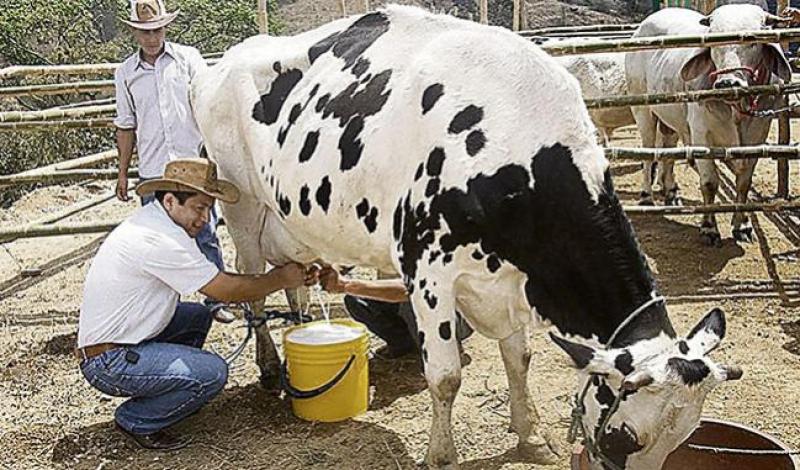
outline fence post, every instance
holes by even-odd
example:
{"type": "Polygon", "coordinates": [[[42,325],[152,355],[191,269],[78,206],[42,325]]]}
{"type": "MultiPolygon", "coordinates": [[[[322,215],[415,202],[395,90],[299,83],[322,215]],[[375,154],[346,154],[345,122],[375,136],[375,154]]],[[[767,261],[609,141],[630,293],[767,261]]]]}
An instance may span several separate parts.
{"type": "Polygon", "coordinates": [[[488,24],[488,0],[480,0],[480,23],[484,24],[488,24]]]}
{"type": "Polygon", "coordinates": [[[512,31],[519,31],[520,7],[520,0],[513,0],[512,24],[512,31]]]}
{"type": "MultiPolygon", "coordinates": [[[[789,163],[788,159],[779,159],[777,163],[778,179],[778,185],[777,196],[784,199],[787,199],[789,194],[789,163]]],[[[780,114],[778,122],[778,141],[779,145],[786,145],[790,144],[791,128],[790,114],[785,112],[780,114]]]]}
{"type": "Polygon", "coordinates": [[[257,22],[259,33],[264,34],[268,34],[268,25],[267,0],[258,0],[257,5],[257,22]]]}

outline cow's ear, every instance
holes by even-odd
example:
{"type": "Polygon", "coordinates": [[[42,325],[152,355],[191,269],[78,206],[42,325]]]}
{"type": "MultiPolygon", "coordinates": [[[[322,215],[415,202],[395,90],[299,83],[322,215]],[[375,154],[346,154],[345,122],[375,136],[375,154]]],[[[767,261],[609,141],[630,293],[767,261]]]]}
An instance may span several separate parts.
{"type": "Polygon", "coordinates": [[[792,73],[790,65],[787,60],[780,45],[776,44],[765,44],[764,48],[767,64],[771,64],[771,71],[779,77],[786,83],[790,82],[792,78],[792,73]]]}
{"type": "Polygon", "coordinates": [[[609,359],[610,353],[606,351],[600,351],[586,345],[570,341],[556,335],[551,332],[550,337],[556,344],[570,356],[577,367],[590,373],[605,374],[609,374],[615,370],[612,363],[609,359]]]}
{"type": "Polygon", "coordinates": [[[682,67],[680,72],[681,78],[685,81],[689,81],[693,80],[701,75],[706,75],[712,70],[714,66],[709,48],[698,49],[698,50],[682,67]]]}
{"type": "Polygon", "coordinates": [[[710,26],[711,18],[710,16],[704,16],[699,20],[699,24],[703,26],[709,27],[710,26]]]}
{"type": "Polygon", "coordinates": [[[724,337],[726,332],[726,322],[724,312],[718,308],[714,308],[694,327],[687,337],[686,340],[689,346],[690,350],[701,352],[704,356],[716,348],[724,337]]]}

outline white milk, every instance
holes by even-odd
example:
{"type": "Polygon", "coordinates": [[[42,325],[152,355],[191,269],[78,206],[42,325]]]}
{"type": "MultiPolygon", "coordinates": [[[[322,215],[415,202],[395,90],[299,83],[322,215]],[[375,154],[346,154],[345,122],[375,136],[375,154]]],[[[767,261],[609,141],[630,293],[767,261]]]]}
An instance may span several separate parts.
{"type": "Polygon", "coordinates": [[[358,338],[363,334],[361,330],[349,326],[326,322],[312,325],[292,331],[287,337],[287,340],[297,344],[315,345],[324,344],[333,344],[345,342],[358,338]]]}

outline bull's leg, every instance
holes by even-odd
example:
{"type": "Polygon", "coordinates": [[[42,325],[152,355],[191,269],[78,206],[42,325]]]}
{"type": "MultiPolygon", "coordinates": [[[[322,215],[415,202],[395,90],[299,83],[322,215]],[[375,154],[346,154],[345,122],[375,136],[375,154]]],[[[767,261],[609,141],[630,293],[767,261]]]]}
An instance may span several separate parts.
{"type": "MultiPolygon", "coordinates": [[[[660,163],[660,180],[664,197],[664,204],[668,206],[677,206],[682,205],[682,201],[678,193],[679,189],[674,177],[674,160],[665,160],[660,163]]],[[[661,144],[659,147],[668,148],[673,148],[677,146],[678,138],[678,134],[660,123],[658,129],[659,129],[661,144]]]]}
{"type": "MultiPolygon", "coordinates": [[[[634,115],[642,140],[642,146],[646,148],[652,148],[656,146],[657,127],[658,123],[655,117],[646,110],[634,110],[634,115]]],[[[641,187],[639,205],[654,205],[652,186],[653,180],[653,162],[646,162],[643,165],[642,183],[641,187]]]]}
{"type": "MultiPolygon", "coordinates": [[[[430,444],[425,461],[431,468],[458,468],[458,456],[451,433],[451,417],[453,404],[461,383],[461,366],[455,327],[455,309],[454,300],[440,297],[435,304],[436,310],[430,309],[430,303],[417,291],[414,296],[413,303],[418,323],[420,346],[427,381],[433,404],[433,410],[430,434],[430,444]]],[[[432,293],[427,293],[429,299],[437,295],[432,293]]]]}
{"type": "MultiPolygon", "coordinates": [[[[748,194],[751,188],[752,178],[757,161],[755,160],[747,160],[737,164],[734,170],[736,175],[736,202],[742,204],[747,202],[748,194]]],[[[742,242],[751,242],[754,240],[752,224],[748,213],[740,212],[735,212],[732,216],[732,233],[735,240],[742,242]]]]}
{"type": "MultiPolygon", "coordinates": [[[[713,160],[699,160],[695,162],[700,179],[701,187],[704,203],[706,205],[714,204],[719,184],[719,179],[716,164],[713,160]]],[[[721,246],[721,239],[714,213],[703,214],[700,231],[701,237],[706,244],[710,246],[721,246]]]]}
{"type": "Polygon", "coordinates": [[[500,348],[507,374],[510,392],[511,412],[511,428],[519,437],[518,449],[520,453],[534,463],[548,465],[557,463],[559,458],[546,438],[539,433],[539,418],[535,405],[531,400],[527,382],[527,375],[531,356],[526,329],[523,329],[500,341],[500,348]]]}

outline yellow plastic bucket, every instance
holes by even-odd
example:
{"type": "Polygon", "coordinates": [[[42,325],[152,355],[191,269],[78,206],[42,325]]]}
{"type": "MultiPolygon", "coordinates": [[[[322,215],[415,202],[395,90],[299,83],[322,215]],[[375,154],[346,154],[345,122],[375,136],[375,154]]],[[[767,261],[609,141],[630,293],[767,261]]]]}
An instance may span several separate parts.
{"type": "Polygon", "coordinates": [[[354,339],[334,343],[314,344],[306,344],[292,341],[289,337],[297,330],[328,323],[324,321],[316,321],[288,328],[283,334],[285,361],[281,369],[281,383],[285,391],[291,397],[293,413],[300,418],[311,421],[333,422],[340,421],[362,414],[367,410],[369,400],[368,359],[367,355],[369,340],[365,327],[361,324],[347,319],[336,319],[329,322],[334,325],[342,325],[355,329],[360,334],[354,339]]]}

